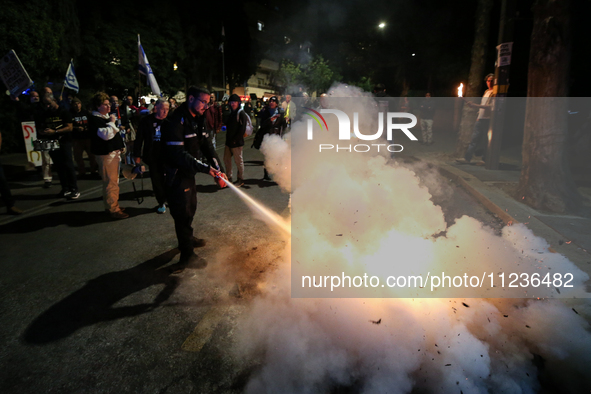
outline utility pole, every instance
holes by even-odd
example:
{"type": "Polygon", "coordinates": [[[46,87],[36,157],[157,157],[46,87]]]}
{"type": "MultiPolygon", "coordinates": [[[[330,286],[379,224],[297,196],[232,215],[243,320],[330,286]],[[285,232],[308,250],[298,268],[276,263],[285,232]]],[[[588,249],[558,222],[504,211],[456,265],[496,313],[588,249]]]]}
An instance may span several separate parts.
{"type": "Polygon", "coordinates": [[[503,0],[502,3],[499,32],[497,51],[497,56],[493,89],[494,99],[490,126],[488,136],[488,142],[485,167],[490,170],[495,170],[499,169],[499,163],[503,129],[507,105],[507,95],[509,84],[509,74],[511,61],[515,15],[515,0],[503,0]]]}
{"type": "Polygon", "coordinates": [[[225,43],[225,30],[223,24],[222,26],[222,34],[221,32],[222,38],[221,50],[222,52],[222,66],[223,82],[222,86],[224,90],[223,98],[227,94],[226,85],[225,62],[225,47],[224,49],[225,43]]]}

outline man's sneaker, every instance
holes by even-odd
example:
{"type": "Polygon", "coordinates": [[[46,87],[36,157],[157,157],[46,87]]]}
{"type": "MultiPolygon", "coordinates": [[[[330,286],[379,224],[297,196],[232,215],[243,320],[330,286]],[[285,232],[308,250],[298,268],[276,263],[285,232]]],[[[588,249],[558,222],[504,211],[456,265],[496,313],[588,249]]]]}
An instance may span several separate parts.
{"type": "Polygon", "coordinates": [[[194,248],[203,247],[206,245],[206,241],[205,239],[201,239],[194,237],[193,238],[193,246],[194,248]]]}
{"type": "Polygon", "coordinates": [[[234,182],[234,184],[236,187],[240,187],[244,185],[244,180],[239,178],[238,178],[236,182],[234,182]]]}
{"type": "Polygon", "coordinates": [[[51,187],[52,185],[52,181],[45,181],[43,185],[43,189],[44,188],[46,189],[51,187]]]}
{"type": "Polygon", "coordinates": [[[81,194],[80,193],[79,191],[75,190],[74,191],[70,191],[69,194],[66,195],[66,198],[69,200],[75,200],[79,198],[81,194]]]}
{"type": "Polygon", "coordinates": [[[24,211],[14,206],[7,208],[7,214],[14,215],[21,215],[24,211]]]}
{"type": "Polygon", "coordinates": [[[67,191],[63,189],[56,195],[56,198],[62,198],[66,197],[72,192],[68,191],[67,191]]]}
{"type": "Polygon", "coordinates": [[[162,214],[166,213],[166,205],[164,204],[162,205],[157,208],[157,212],[158,214],[162,214]]]}

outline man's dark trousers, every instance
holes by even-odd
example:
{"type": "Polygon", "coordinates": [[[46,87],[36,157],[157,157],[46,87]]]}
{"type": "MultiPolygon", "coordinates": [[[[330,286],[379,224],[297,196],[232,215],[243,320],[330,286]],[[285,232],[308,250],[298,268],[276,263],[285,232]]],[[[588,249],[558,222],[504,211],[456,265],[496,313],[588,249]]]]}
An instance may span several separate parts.
{"type": "Polygon", "coordinates": [[[195,181],[194,177],[185,177],[177,174],[170,183],[167,179],[167,183],[166,194],[170,211],[175,223],[175,229],[179,245],[178,246],[181,253],[181,259],[189,255],[193,252],[193,229],[192,224],[197,206],[197,201],[195,181]]]}

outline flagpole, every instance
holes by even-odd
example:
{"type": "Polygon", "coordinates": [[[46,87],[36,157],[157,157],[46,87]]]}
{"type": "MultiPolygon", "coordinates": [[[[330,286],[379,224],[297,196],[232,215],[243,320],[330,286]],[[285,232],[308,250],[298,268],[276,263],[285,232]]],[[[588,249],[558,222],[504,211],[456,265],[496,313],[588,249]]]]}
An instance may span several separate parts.
{"type": "MultiPolygon", "coordinates": [[[[61,101],[62,101],[63,94],[66,82],[66,80],[64,80],[61,91],[60,95],[58,99],[61,101]]],[[[71,58],[71,60],[70,65],[73,62],[73,58],[71,58]]]]}
{"type": "Polygon", "coordinates": [[[223,96],[226,96],[227,93],[226,88],[226,84],[225,65],[225,33],[224,26],[222,26],[222,58],[223,78],[223,82],[222,86],[224,90],[224,92],[223,96]]]}
{"type": "MultiPolygon", "coordinates": [[[[139,105],[141,94],[141,73],[138,65],[138,91],[135,104],[138,108],[139,106],[139,105]]],[[[138,44],[140,41],[140,34],[138,34],[138,44]]]]}
{"type": "Polygon", "coordinates": [[[141,74],[138,69],[138,94],[136,98],[136,106],[140,106],[139,105],[141,94],[141,74]]]}

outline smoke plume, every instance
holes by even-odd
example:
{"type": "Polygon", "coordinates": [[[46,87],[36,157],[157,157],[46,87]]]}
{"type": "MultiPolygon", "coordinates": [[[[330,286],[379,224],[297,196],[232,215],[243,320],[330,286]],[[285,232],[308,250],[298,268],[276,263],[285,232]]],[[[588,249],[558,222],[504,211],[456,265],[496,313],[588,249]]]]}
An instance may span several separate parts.
{"type": "MultiPolygon", "coordinates": [[[[580,291],[588,277],[565,257],[548,251],[548,244],[522,225],[503,228],[501,236],[467,215],[447,226],[442,209],[433,203],[425,183],[435,183],[433,176],[424,181],[411,169],[392,161],[388,152],[360,154],[335,153],[322,156],[317,155],[318,143],[335,143],[326,132],[314,134],[315,145],[306,140],[306,122],[295,123],[287,139],[266,138],[263,145],[267,166],[283,189],[292,193],[292,237],[301,246],[295,251],[289,239],[280,266],[266,278],[267,287],[262,296],[256,298],[239,323],[238,355],[260,361],[260,367],[252,375],[246,391],[250,393],[302,393],[333,392],[340,388],[367,393],[399,393],[422,392],[445,393],[535,393],[543,389],[552,392],[582,392],[590,389],[591,339],[589,323],[571,307],[558,300],[545,298],[556,294],[555,289],[535,300],[537,287],[522,287],[522,298],[392,298],[400,295],[395,288],[374,293],[381,298],[292,298],[291,265],[297,265],[311,274],[346,270],[351,276],[364,272],[383,276],[395,269],[405,275],[422,271],[503,272],[571,272],[575,275],[573,296],[587,296],[580,291]],[[396,265],[388,263],[388,256],[396,256],[396,265]]],[[[360,129],[375,132],[378,122],[370,115],[378,110],[368,101],[365,107],[354,111],[370,113],[360,124],[360,129]]],[[[335,87],[331,96],[363,97],[365,93],[346,87],[335,87]]],[[[347,101],[334,100],[330,107],[346,110],[347,101]]],[[[329,131],[338,129],[327,116],[329,131]]],[[[502,290],[490,288],[490,295],[502,290]]]]}

